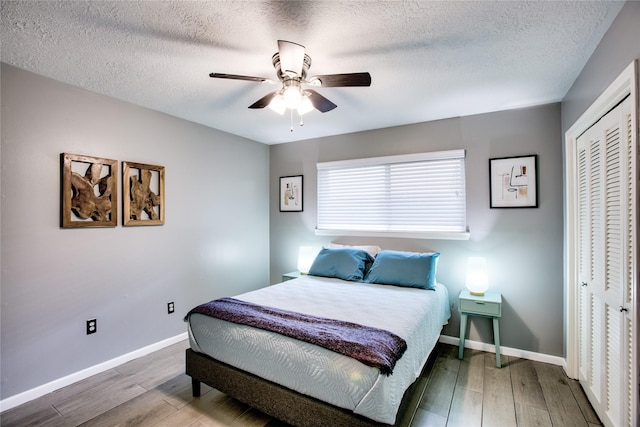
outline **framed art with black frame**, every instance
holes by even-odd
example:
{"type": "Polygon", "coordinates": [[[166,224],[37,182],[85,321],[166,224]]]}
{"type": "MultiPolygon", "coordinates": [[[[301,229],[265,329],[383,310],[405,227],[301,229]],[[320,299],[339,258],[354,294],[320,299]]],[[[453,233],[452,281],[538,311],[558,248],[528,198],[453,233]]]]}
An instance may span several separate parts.
{"type": "Polygon", "coordinates": [[[303,175],[292,176],[280,177],[279,192],[279,200],[280,212],[299,212],[303,211],[303,175]]]}
{"type": "Polygon", "coordinates": [[[537,155],[498,158],[489,159],[490,193],[490,208],[538,208],[537,161],[537,155]]]}

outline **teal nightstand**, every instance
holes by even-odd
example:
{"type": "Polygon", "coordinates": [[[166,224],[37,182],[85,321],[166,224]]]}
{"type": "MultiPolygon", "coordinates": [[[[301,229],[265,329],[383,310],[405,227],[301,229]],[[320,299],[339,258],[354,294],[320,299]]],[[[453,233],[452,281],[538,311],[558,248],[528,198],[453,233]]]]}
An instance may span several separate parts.
{"type": "Polygon", "coordinates": [[[293,271],[295,272],[291,272],[283,274],[282,279],[283,282],[301,277],[302,273],[301,273],[298,271],[293,271]]]}
{"type": "Polygon", "coordinates": [[[493,324],[494,341],[496,354],[496,366],[501,368],[500,353],[499,320],[501,316],[501,310],[502,298],[500,293],[496,292],[485,292],[485,296],[475,296],[465,289],[459,295],[459,310],[461,314],[459,351],[458,359],[463,359],[464,343],[465,341],[468,316],[478,316],[492,318],[493,324]]]}

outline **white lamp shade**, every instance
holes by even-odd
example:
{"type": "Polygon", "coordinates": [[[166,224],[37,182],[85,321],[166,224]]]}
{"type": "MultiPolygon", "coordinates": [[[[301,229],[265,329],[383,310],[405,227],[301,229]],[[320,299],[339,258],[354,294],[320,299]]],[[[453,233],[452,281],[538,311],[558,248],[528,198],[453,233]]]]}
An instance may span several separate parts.
{"type": "Polygon", "coordinates": [[[298,108],[298,114],[303,115],[308,113],[314,109],[313,105],[310,100],[308,96],[302,96],[300,104],[298,108]]]}
{"type": "Polygon", "coordinates": [[[487,271],[486,262],[485,258],[481,257],[469,257],[468,260],[467,267],[466,286],[472,295],[479,296],[483,296],[485,292],[489,287],[487,271]]]}
{"type": "Polygon", "coordinates": [[[289,86],[284,89],[283,98],[284,96],[284,102],[287,108],[292,109],[296,109],[299,107],[302,95],[300,89],[294,86],[289,86]]]}
{"type": "Polygon", "coordinates": [[[318,252],[310,246],[302,246],[299,248],[298,265],[298,270],[303,274],[307,274],[318,252]]]}
{"type": "Polygon", "coordinates": [[[271,109],[277,113],[281,115],[285,113],[286,107],[285,103],[284,98],[281,94],[276,94],[272,99],[268,106],[271,109]]]}

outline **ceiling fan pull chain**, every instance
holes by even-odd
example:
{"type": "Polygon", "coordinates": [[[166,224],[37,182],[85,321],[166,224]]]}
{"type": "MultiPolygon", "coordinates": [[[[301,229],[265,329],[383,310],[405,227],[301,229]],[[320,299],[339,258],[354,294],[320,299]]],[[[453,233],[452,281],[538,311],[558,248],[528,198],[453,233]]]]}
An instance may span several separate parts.
{"type": "Polygon", "coordinates": [[[290,110],[290,132],[293,132],[294,128],[293,130],[293,110],[290,110]]]}
{"type": "Polygon", "coordinates": [[[303,117],[302,113],[301,115],[300,113],[300,121],[299,126],[302,126],[300,127],[304,126],[303,117]]]}

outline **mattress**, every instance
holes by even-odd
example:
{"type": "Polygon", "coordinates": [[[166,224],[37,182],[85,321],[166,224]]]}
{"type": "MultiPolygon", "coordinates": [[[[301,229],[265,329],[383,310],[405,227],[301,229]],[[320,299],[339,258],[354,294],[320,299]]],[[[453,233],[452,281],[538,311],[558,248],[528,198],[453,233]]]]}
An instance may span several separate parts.
{"type": "Polygon", "coordinates": [[[407,343],[407,350],[397,363],[391,376],[384,375],[377,369],[318,346],[274,333],[198,314],[190,315],[188,329],[190,345],[193,350],[304,394],[383,423],[393,424],[404,392],[418,376],[450,315],[448,291],[444,285],[437,283],[435,291],[412,288],[352,282],[313,276],[303,276],[299,278],[236,296],[234,298],[262,305],[328,318],[347,321],[387,330],[403,338],[407,343]]]}

